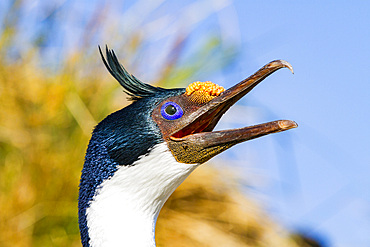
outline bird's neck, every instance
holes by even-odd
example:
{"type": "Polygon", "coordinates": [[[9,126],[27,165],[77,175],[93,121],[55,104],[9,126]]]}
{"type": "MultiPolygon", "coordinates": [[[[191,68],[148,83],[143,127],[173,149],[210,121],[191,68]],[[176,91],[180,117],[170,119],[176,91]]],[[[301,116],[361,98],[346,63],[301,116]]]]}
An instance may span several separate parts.
{"type": "Polygon", "coordinates": [[[168,148],[166,143],[156,144],[147,155],[143,156],[131,166],[120,166],[113,176],[102,183],[86,211],[86,215],[89,238],[90,238],[89,245],[94,246],[155,246],[155,242],[154,237],[156,220],[163,205],[168,198],[172,193],[196,167],[196,164],[192,165],[180,163],[175,160],[168,148]]]}

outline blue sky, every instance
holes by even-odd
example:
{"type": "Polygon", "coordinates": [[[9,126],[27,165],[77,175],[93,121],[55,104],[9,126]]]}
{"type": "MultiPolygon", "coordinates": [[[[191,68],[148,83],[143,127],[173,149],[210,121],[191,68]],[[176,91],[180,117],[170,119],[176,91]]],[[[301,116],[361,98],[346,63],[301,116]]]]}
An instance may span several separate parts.
{"type": "Polygon", "coordinates": [[[369,12],[370,4],[360,1],[312,1],[308,3],[289,1],[235,1],[234,5],[238,14],[239,26],[242,38],[242,55],[237,65],[235,77],[243,78],[242,68],[255,69],[274,59],[285,59],[293,65],[296,74],[292,75],[287,71],[279,71],[256,89],[244,104],[254,104],[265,113],[260,114],[257,121],[284,118],[295,120],[299,124],[299,128],[273,137],[274,140],[266,138],[244,145],[242,149],[247,149],[249,145],[256,149],[259,172],[263,172],[268,182],[260,190],[267,195],[270,209],[276,217],[290,227],[305,229],[313,234],[322,234],[334,246],[368,246],[370,242],[370,194],[368,188],[370,188],[370,156],[369,143],[370,133],[368,129],[370,104],[370,85],[368,76],[370,52],[369,12]]]}
{"type": "MultiPolygon", "coordinates": [[[[125,38],[134,31],[140,30],[146,40],[144,52],[134,59],[140,62],[139,77],[148,82],[157,69],[180,30],[189,37],[185,48],[190,51],[209,36],[218,33],[225,44],[232,44],[237,52],[232,64],[219,72],[202,75],[196,80],[211,80],[226,87],[233,85],[251,74],[268,62],[277,59],[285,59],[294,66],[294,76],[286,69],[276,72],[257,87],[224,117],[217,128],[239,127],[279,119],[294,119],[300,126],[296,129],[244,143],[233,148],[213,161],[231,161],[230,166],[243,172],[247,186],[246,193],[252,194],[266,209],[274,219],[292,230],[301,229],[310,234],[323,236],[333,246],[369,246],[370,242],[370,163],[369,98],[370,86],[368,76],[370,52],[370,3],[363,1],[257,1],[245,0],[161,1],[110,1],[106,9],[105,1],[78,1],[54,0],[49,6],[41,1],[26,1],[20,28],[26,30],[19,34],[19,49],[27,49],[35,35],[45,29],[53,29],[54,36],[45,45],[44,50],[47,63],[56,63],[67,52],[79,46],[90,16],[101,6],[105,26],[111,26],[92,39],[93,46],[108,44],[113,48],[124,46],[125,38]],[[54,16],[55,24],[45,13],[54,6],[59,6],[54,16]],[[118,29],[121,33],[108,33],[118,29]]],[[[0,17],[4,16],[6,2],[1,2],[0,17]]],[[[96,51],[96,63],[101,62],[96,51]]],[[[223,57],[217,56],[210,63],[223,57]]],[[[207,60],[202,66],[207,67],[207,60]]]]}

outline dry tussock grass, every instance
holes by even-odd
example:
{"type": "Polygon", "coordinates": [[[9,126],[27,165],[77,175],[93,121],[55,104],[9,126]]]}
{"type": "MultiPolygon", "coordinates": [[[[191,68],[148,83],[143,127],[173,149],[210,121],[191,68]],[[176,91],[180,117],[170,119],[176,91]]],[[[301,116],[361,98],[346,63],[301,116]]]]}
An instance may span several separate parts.
{"type": "Polygon", "coordinates": [[[271,221],[265,213],[253,202],[241,194],[234,180],[231,175],[224,175],[229,173],[221,172],[213,169],[210,164],[200,167],[178,188],[165,205],[161,212],[157,225],[156,238],[159,246],[261,246],[296,246],[283,229],[271,221]]]}

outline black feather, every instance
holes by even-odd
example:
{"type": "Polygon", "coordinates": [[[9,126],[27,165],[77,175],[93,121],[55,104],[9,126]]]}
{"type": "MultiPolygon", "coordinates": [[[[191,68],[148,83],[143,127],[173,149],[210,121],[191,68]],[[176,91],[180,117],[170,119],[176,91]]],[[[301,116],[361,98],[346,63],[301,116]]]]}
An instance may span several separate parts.
{"type": "Polygon", "coordinates": [[[129,95],[132,100],[136,100],[142,98],[149,97],[161,92],[167,91],[167,89],[162,88],[153,86],[142,82],[134,76],[127,72],[127,71],[119,62],[113,50],[108,48],[106,45],[106,60],[101,50],[100,46],[98,46],[103,61],[106,67],[110,73],[120,84],[124,89],[125,92],[129,95]]]}

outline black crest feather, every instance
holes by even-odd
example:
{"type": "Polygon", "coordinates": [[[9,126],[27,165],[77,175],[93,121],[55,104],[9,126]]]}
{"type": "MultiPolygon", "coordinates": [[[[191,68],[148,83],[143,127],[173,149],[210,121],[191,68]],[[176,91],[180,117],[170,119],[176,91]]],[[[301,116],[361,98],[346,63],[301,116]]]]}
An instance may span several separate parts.
{"type": "Polygon", "coordinates": [[[141,98],[148,97],[152,96],[157,93],[166,91],[166,89],[158,87],[153,86],[142,82],[134,76],[127,72],[127,70],[121,65],[116,56],[113,50],[108,48],[106,45],[106,60],[101,50],[100,46],[98,46],[100,54],[104,63],[106,67],[110,73],[120,84],[124,89],[125,92],[129,95],[132,100],[136,100],[141,98]]]}

